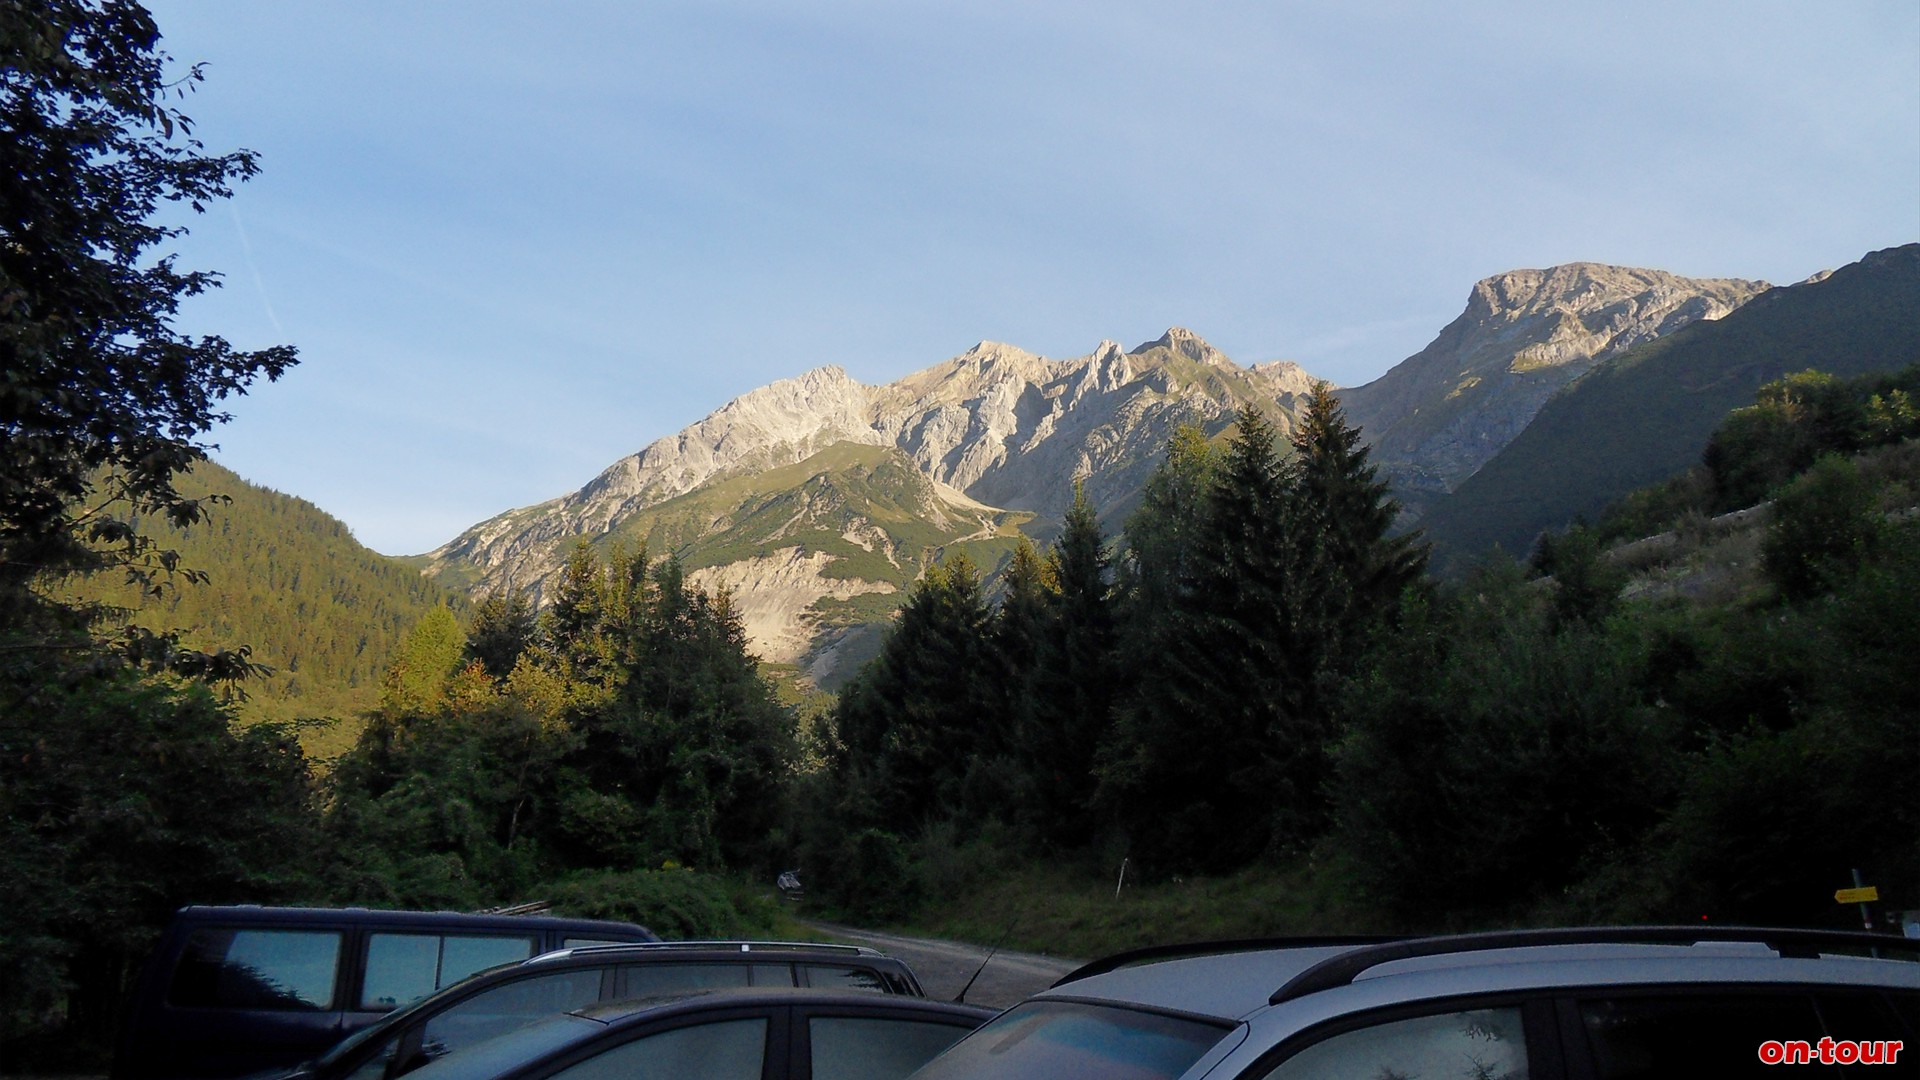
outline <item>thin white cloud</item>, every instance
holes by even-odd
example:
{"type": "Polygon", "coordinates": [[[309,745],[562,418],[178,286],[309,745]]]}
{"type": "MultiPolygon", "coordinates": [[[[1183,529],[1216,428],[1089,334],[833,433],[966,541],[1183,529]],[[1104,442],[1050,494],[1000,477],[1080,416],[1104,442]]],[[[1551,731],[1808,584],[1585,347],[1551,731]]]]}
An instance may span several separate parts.
{"type": "Polygon", "coordinates": [[[286,331],[275,311],[256,261],[252,245],[237,207],[231,202],[227,204],[230,217],[239,240],[243,257],[268,320],[277,334],[284,338],[286,331]]]}

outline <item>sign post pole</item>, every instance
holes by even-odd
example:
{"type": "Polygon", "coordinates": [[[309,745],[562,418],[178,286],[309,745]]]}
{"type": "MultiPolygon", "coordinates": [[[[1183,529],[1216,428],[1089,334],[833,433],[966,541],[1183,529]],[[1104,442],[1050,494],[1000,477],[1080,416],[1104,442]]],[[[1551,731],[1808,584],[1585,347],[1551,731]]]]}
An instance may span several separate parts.
{"type": "Polygon", "coordinates": [[[1877,890],[1866,886],[1861,871],[1857,868],[1853,868],[1852,875],[1855,896],[1850,898],[1859,900],[1859,907],[1864,927],[1868,931],[1872,931],[1874,927],[1869,902],[1878,898],[1877,890]]]}

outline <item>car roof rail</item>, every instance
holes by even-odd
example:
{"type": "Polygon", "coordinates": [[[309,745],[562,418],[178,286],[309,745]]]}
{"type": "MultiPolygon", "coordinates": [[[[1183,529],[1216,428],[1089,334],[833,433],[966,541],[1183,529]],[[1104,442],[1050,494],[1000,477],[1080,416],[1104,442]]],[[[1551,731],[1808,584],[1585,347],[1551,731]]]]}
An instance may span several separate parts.
{"type": "Polygon", "coordinates": [[[1778,928],[1679,925],[1525,929],[1407,939],[1372,945],[1328,958],[1294,977],[1270,995],[1270,1005],[1348,984],[1370,968],[1405,959],[1541,946],[1603,944],[1690,945],[1709,942],[1744,942],[1764,945],[1783,957],[1814,958],[1825,952],[1870,950],[1877,958],[1880,949],[1920,954],[1920,941],[1871,932],[1778,928]]]}
{"type": "Polygon", "coordinates": [[[1377,935],[1297,936],[1217,940],[1144,947],[1118,953],[1092,961],[1060,977],[1052,986],[1056,987],[1130,966],[1159,961],[1235,953],[1289,948],[1363,946],[1404,940],[1404,936],[1377,935]]]}
{"type": "Polygon", "coordinates": [[[571,954],[589,954],[602,951],[634,952],[683,951],[711,951],[720,950],[743,952],[797,952],[802,951],[864,957],[880,957],[885,954],[865,946],[829,943],[785,941],[731,940],[677,940],[653,942],[628,942],[578,946],[556,951],[571,954]]]}

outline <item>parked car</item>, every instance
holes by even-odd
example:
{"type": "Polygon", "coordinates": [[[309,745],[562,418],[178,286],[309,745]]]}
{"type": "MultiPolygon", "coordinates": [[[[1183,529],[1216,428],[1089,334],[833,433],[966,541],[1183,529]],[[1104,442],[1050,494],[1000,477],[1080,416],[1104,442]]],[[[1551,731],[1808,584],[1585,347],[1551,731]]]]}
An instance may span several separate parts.
{"type": "Polygon", "coordinates": [[[658,940],[647,928],[630,923],[534,916],[345,909],[193,906],[179,910],[136,983],[125,1015],[112,1069],[113,1080],[218,1080],[306,1060],[397,1007],[430,994],[477,971],[564,947],[658,940]]]}
{"type": "Polygon", "coordinates": [[[1773,1065],[1813,1058],[1811,1069],[1793,1075],[1914,1075],[1920,1055],[1920,963],[1913,962],[1914,941],[1859,933],[1692,927],[1523,931],[1358,944],[1301,941],[1180,956],[1127,954],[1086,967],[1001,1015],[915,1074],[915,1080],[1195,1080],[1338,1080],[1387,1077],[1562,1080],[1777,1075],[1773,1065]]]}
{"type": "Polygon", "coordinates": [[[917,998],[788,988],[715,990],[598,1005],[550,1017],[438,1059],[411,1074],[414,1080],[603,1080],[900,1080],[994,1014],[992,1010],[917,998]]]}
{"type": "Polygon", "coordinates": [[[729,942],[670,942],[566,949],[482,972],[378,1020],[314,1060],[277,1074],[288,1080],[393,1080],[435,1059],[545,1017],[601,1002],[727,987],[815,988],[921,997],[921,986],[907,964],[869,948],[815,943],[733,941],[729,942]]]}

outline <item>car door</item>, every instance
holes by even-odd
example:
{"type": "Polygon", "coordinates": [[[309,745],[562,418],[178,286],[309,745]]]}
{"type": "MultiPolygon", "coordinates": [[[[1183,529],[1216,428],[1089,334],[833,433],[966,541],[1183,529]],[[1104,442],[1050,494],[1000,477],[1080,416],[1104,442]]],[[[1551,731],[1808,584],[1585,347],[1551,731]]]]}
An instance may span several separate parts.
{"type": "Polygon", "coordinates": [[[202,927],[191,931],[169,980],[159,1023],[165,1028],[150,1041],[164,1046],[173,1058],[156,1071],[163,1075],[234,1076],[290,1062],[320,1052],[341,1038],[348,932],[341,927],[288,927],[236,925],[202,927]]]}
{"type": "Polygon", "coordinates": [[[1639,1080],[1672,1076],[1763,1077],[1789,1073],[1795,1076],[1841,1078],[1858,1075],[1913,1075],[1914,1030],[1898,1013],[1899,995],[1864,988],[1718,985],[1679,985],[1590,991],[1561,1000],[1562,1030],[1566,1033],[1571,1080],[1639,1080]]]}
{"type": "Polygon", "coordinates": [[[792,1007],[787,1075],[791,1080],[902,1080],[977,1027],[983,1018],[917,1009],[801,1005],[792,1007]]]}

